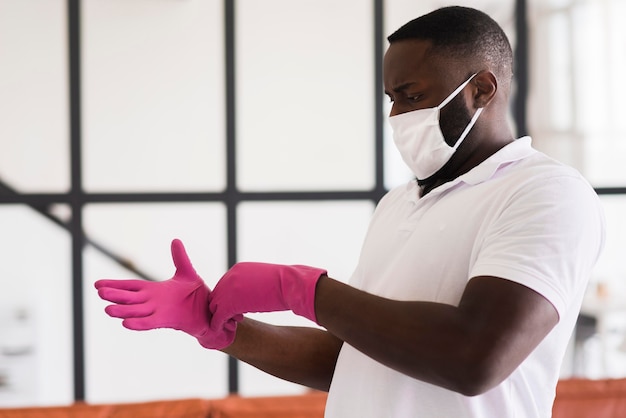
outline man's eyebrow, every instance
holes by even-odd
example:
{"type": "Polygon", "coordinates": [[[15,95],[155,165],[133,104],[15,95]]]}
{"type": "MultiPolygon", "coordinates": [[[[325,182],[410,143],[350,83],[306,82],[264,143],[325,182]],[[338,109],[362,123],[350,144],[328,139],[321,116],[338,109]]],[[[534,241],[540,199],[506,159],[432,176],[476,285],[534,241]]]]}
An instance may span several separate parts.
{"type": "MultiPolygon", "coordinates": [[[[402,84],[391,89],[395,92],[400,92],[405,90],[412,86],[412,85],[417,84],[414,82],[409,82],[402,84]]],[[[389,90],[385,90],[385,94],[389,94],[389,90]]]]}

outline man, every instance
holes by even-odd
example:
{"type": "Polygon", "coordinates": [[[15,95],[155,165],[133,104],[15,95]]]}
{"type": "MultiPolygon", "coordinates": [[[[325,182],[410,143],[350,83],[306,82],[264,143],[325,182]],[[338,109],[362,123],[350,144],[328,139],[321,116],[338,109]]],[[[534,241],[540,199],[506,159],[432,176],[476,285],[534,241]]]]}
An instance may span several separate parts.
{"type": "Polygon", "coordinates": [[[216,348],[278,377],[329,392],[326,417],[549,417],[562,360],[581,305],[587,282],[604,240],[604,222],[597,195],[575,170],[560,164],[531,148],[529,137],[515,140],[506,121],[512,73],[512,52],[502,29],[484,13],[468,8],[448,6],[411,21],[389,37],[390,45],[384,59],[384,86],[393,104],[390,117],[396,145],[417,179],[390,191],[376,207],[355,272],[347,285],[330,278],[324,270],[305,266],[285,266],[256,263],[238,263],[223,276],[212,293],[194,271],[179,240],[172,242],[172,252],[177,271],[173,279],[159,283],[106,280],[95,283],[101,297],[116,303],[106,308],[110,315],[122,318],[129,329],[176,328],[195,336],[204,347],[216,348]],[[318,323],[325,329],[275,326],[245,318],[244,313],[290,310],[318,323]]]}

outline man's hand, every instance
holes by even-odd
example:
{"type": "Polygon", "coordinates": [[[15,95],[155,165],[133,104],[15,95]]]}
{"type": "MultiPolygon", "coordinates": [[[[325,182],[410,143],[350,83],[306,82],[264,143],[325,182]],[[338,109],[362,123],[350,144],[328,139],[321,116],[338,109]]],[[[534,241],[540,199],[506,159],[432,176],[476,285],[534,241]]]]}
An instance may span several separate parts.
{"type": "Polygon", "coordinates": [[[182,331],[197,338],[202,346],[213,349],[221,349],[233,343],[236,327],[236,321],[225,321],[221,327],[211,330],[209,326],[211,315],[209,308],[209,296],[211,292],[200,276],[196,272],[189,259],[181,240],[172,240],[171,248],[172,256],[176,271],[171,279],[160,282],[153,282],[141,280],[98,280],[95,285],[101,298],[114,303],[105,308],[105,312],[110,316],[123,319],[123,326],[132,330],[147,330],[159,328],[170,328],[182,331]]]}
{"type": "Polygon", "coordinates": [[[292,266],[261,263],[246,262],[236,264],[221,278],[210,297],[210,308],[212,315],[211,326],[212,330],[219,330],[231,321],[240,321],[243,314],[250,312],[269,312],[290,310],[317,323],[314,305],[316,284],[319,278],[326,274],[325,270],[312,267],[296,265],[292,266]]]}

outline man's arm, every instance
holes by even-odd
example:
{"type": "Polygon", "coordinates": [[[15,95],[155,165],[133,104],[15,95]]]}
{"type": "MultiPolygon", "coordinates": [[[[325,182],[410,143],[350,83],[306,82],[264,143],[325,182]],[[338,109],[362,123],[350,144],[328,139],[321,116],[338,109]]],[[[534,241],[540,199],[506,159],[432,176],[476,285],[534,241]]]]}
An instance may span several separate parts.
{"type": "Polygon", "coordinates": [[[409,376],[470,396],[481,394],[501,382],[526,358],[558,322],[558,312],[547,299],[529,288],[511,281],[493,277],[476,277],[469,281],[458,307],[439,303],[394,301],[369,294],[324,276],[317,283],[315,306],[318,322],[339,338],[375,360],[409,376]]]}
{"type": "Polygon", "coordinates": [[[317,268],[245,264],[234,273],[225,275],[213,292],[214,298],[209,303],[209,289],[195,271],[180,240],[173,240],[171,253],[177,270],[171,279],[159,283],[139,280],[98,280],[95,285],[101,298],[114,303],[105,309],[109,315],[123,319],[123,325],[130,329],[143,330],[158,328],[178,329],[195,337],[206,348],[219,348],[239,359],[278,377],[322,390],[328,390],[342,342],[348,343],[379,362],[415,378],[470,395],[481,393],[497,384],[514,370],[558,322],[557,310],[543,296],[520,284],[494,277],[477,277],[469,281],[458,307],[438,303],[395,301],[372,295],[329,278],[317,268]],[[329,331],[312,328],[274,326],[247,319],[239,324],[234,342],[232,324],[246,312],[261,311],[290,309],[317,322],[329,331]],[[222,321],[213,321],[219,309],[226,312],[222,321]],[[250,303],[255,310],[246,310],[246,303],[250,303]],[[216,297],[221,284],[222,296],[216,297]]]}
{"type": "Polygon", "coordinates": [[[309,387],[324,391],[328,391],[341,345],[342,341],[326,331],[315,328],[284,326],[276,326],[246,318],[238,326],[234,342],[222,351],[261,370],[280,378],[309,387]]]}
{"type": "Polygon", "coordinates": [[[375,360],[409,376],[470,396],[482,393],[498,384],[512,372],[541,341],[558,322],[558,313],[549,301],[531,289],[511,281],[493,277],[477,277],[469,281],[458,307],[441,303],[391,300],[370,294],[324,276],[318,281],[315,298],[315,309],[318,321],[328,332],[314,328],[280,327],[246,319],[238,326],[235,342],[223,351],[237,358],[275,376],[321,390],[328,390],[342,341],[348,343],[375,360]]]}

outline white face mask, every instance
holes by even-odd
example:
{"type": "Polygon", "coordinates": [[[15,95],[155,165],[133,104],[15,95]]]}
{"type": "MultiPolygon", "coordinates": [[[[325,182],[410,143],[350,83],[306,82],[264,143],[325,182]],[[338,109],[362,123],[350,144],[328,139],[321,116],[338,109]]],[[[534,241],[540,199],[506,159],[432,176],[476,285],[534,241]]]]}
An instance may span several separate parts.
{"type": "Polygon", "coordinates": [[[419,109],[390,117],[389,119],[393,132],[394,141],[403,159],[419,180],[426,179],[438,171],[451,157],[470,131],[482,111],[482,108],[477,109],[471,120],[459,138],[453,146],[449,146],[444,139],[439,122],[440,109],[450,102],[471,80],[477,74],[474,74],[449,95],[440,105],[432,108],[419,109]]]}

